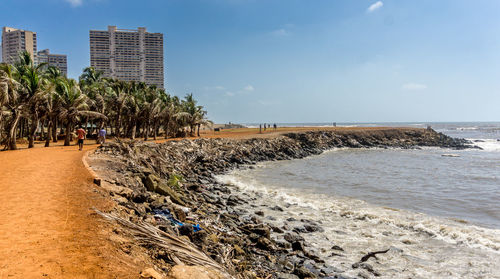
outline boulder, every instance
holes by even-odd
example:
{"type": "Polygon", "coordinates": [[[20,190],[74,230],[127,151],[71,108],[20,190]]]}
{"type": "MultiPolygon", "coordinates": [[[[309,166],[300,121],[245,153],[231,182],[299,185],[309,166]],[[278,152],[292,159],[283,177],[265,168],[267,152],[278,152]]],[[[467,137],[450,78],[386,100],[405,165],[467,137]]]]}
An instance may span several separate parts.
{"type": "Polygon", "coordinates": [[[267,225],[263,224],[247,224],[241,227],[242,230],[250,233],[254,233],[260,236],[265,236],[263,237],[269,238],[270,236],[270,229],[267,225]]]}
{"type": "Polygon", "coordinates": [[[155,279],[164,279],[165,277],[158,272],[152,268],[147,268],[141,272],[140,277],[140,278],[155,279]]]}
{"type": "Polygon", "coordinates": [[[195,278],[200,279],[225,279],[226,277],[219,272],[209,268],[200,266],[175,265],[169,272],[166,279],[191,279],[195,278]]]}
{"type": "Polygon", "coordinates": [[[304,241],[304,238],[298,234],[296,233],[287,233],[284,235],[284,239],[289,242],[292,243],[299,241],[304,241]]]}
{"type": "Polygon", "coordinates": [[[161,180],[156,176],[152,174],[150,174],[145,178],[144,183],[144,185],[148,191],[155,192],[156,189],[159,181],[161,180]]]}
{"type": "Polygon", "coordinates": [[[276,247],[270,239],[264,237],[260,237],[257,242],[257,247],[258,247],[264,250],[271,251],[276,251],[276,247]]]}
{"type": "Polygon", "coordinates": [[[299,279],[299,277],[297,275],[291,274],[280,272],[279,271],[276,275],[276,278],[279,279],[299,279]]]}
{"type": "Polygon", "coordinates": [[[176,192],[169,186],[165,183],[159,183],[156,188],[155,191],[155,192],[160,194],[163,195],[168,196],[171,198],[172,202],[185,206],[185,205],[184,201],[182,201],[178,193],[176,192]]]}

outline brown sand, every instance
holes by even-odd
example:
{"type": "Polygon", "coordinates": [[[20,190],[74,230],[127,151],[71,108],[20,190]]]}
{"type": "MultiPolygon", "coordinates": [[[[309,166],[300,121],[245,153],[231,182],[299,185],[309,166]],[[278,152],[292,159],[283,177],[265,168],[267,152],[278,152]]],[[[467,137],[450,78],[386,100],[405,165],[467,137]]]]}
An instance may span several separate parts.
{"type": "MultiPolygon", "coordinates": [[[[0,278],[137,278],[142,267],[107,240],[110,233],[110,225],[103,222],[93,211],[91,207],[105,208],[111,205],[98,194],[92,183],[92,178],[82,163],[83,151],[78,151],[76,146],[67,147],[57,146],[43,149],[40,144],[36,148],[16,151],[0,152],[0,236],[0,278]]],[[[95,148],[95,146],[85,146],[86,151],[95,148]]]]}
{"type": "MultiPolygon", "coordinates": [[[[92,182],[92,177],[81,161],[85,151],[78,151],[76,146],[64,147],[60,144],[49,148],[43,148],[39,142],[34,149],[0,152],[0,278],[136,278],[148,262],[137,255],[126,254],[111,239],[116,236],[112,231],[112,226],[103,222],[101,218],[94,213],[93,207],[103,209],[112,207],[112,203],[101,194],[92,182]]],[[[207,138],[220,137],[239,138],[262,137],[272,137],[283,133],[295,131],[324,130],[328,128],[280,128],[276,131],[269,130],[259,135],[259,129],[245,129],[226,129],[220,132],[202,131],[202,137],[207,138]]],[[[370,130],[383,128],[329,128],[341,132],[370,130]]],[[[97,145],[89,142],[85,147],[86,151],[95,149],[97,145]]]]}

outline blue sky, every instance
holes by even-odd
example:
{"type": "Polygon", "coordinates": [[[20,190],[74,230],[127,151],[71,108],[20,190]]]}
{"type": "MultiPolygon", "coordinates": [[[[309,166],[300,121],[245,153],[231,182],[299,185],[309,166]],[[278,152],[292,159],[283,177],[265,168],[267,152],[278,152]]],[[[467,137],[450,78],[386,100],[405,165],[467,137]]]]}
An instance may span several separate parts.
{"type": "Polygon", "coordinates": [[[69,77],[76,78],[89,63],[88,31],[92,29],[105,30],[110,25],[133,29],[143,25],[151,32],[162,32],[165,36],[165,75],[168,92],[181,96],[192,92],[208,110],[210,118],[217,122],[334,122],[435,121],[500,121],[500,1],[494,0],[465,1],[461,0],[383,0],[180,0],[2,0],[0,25],[37,31],[39,49],[49,48],[54,53],[68,54],[69,77]]]}

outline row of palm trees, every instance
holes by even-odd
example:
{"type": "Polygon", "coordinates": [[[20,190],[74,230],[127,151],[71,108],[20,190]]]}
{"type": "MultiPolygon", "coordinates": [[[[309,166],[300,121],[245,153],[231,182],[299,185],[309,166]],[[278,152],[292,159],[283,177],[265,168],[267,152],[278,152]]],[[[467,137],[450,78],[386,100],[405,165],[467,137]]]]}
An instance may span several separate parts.
{"type": "Polygon", "coordinates": [[[161,133],[164,137],[194,136],[197,128],[199,134],[200,126],[212,124],[206,117],[207,113],[190,94],[183,99],[168,94],[165,90],[150,86],[142,82],[127,81],[105,78],[102,73],[91,67],[85,68],[78,81],[66,77],[56,68],[45,64],[35,65],[30,54],[23,51],[14,65],[0,63],[0,143],[7,149],[16,150],[18,138],[27,138],[29,148],[34,147],[35,137],[40,136],[45,140],[45,146],[49,146],[51,141],[57,142],[58,138],[64,136],[64,144],[69,146],[72,133],[77,125],[82,125],[91,134],[104,127],[109,128],[112,135],[119,137],[128,137],[132,139],[139,137],[156,139],[161,133]]]}

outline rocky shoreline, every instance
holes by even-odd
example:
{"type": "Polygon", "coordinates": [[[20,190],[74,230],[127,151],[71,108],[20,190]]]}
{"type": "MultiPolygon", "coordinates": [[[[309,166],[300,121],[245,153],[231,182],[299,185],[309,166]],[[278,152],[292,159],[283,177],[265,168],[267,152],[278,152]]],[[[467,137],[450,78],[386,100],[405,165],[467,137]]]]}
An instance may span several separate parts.
{"type": "MultiPolygon", "coordinates": [[[[264,220],[262,212],[242,212],[238,205],[255,203],[257,198],[242,195],[232,186],[218,184],[213,176],[238,168],[247,167],[262,161],[296,159],[318,154],[330,149],[342,147],[357,148],[417,148],[428,146],[458,149],[471,148],[470,142],[462,139],[455,139],[429,129],[392,129],[349,131],[321,131],[285,134],[274,138],[234,139],[206,139],[171,141],[165,143],[121,142],[106,144],[97,150],[91,157],[91,167],[102,179],[101,186],[117,203],[114,213],[133,222],[148,222],[168,234],[179,236],[207,255],[226,270],[207,278],[222,278],[225,274],[237,278],[349,278],[340,270],[326,264],[324,260],[309,248],[302,235],[322,229],[320,224],[304,219],[302,228],[276,227],[264,220]]],[[[178,262],[162,249],[149,245],[148,251],[158,269],[166,273],[178,262]]],[[[368,254],[357,263],[353,263],[352,268],[360,270],[359,277],[381,276],[366,261],[374,255],[368,254]]],[[[287,210],[275,205],[267,205],[277,210],[287,210]]],[[[330,249],[334,252],[342,250],[334,245],[330,249]]]]}

